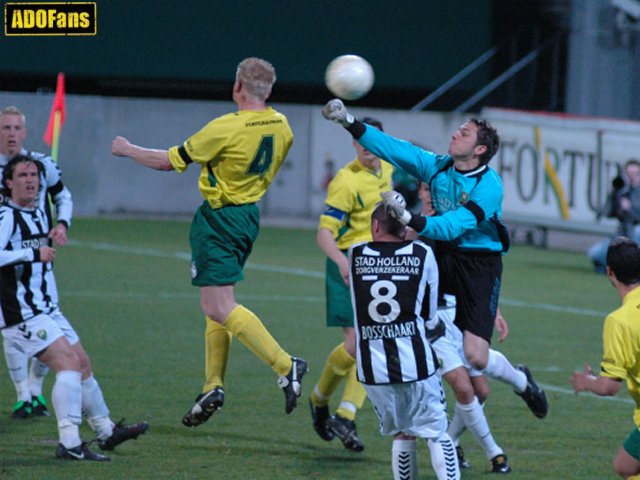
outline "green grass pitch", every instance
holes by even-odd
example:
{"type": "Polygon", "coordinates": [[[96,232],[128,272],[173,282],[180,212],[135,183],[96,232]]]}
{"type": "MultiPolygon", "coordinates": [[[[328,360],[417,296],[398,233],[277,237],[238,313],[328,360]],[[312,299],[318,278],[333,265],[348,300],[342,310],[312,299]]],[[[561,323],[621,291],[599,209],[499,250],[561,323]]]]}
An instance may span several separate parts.
{"type": "MultiPolygon", "coordinates": [[[[360,455],[344,450],[338,440],[323,442],[312,430],[307,400],[328,353],[341,339],[341,331],[325,327],[323,257],[312,230],[263,228],[245,272],[245,280],[237,286],[237,299],[255,312],[287,352],[307,359],[310,365],[299,406],[291,415],[285,415],[283,395],[276,385],[276,375],[235,340],[232,346],[226,380],[225,408],[196,430],[183,427],[180,419],[201,389],[204,372],[204,324],[197,290],[189,284],[188,222],[78,219],[70,232],[73,243],[57,250],[56,270],[62,310],[75,326],[89,354],[115,421],[124,416],[129,422],[145,420],[151,424],[148,434],[113,451],[111,464],[63,462],[53,458],[57,437],[54,417],[15,421],[9,415],[16,396],[3,362],[0,370],[0,479],[198,479],[391,479],[390,460],[391,438],[380,436],[373,411],[368,401],[357,418],[358,430],[366,448],[360,455]]],[[[612,457],[632,428],[633,406],[625,390],[612,400],[572,392],[568,379],[587,360],[597,371],[601,353],[601,331],[604,315],[620,303],[606,277],[593,274],[585,255],[517,246],[506,256],[501,306],[510,327],[510,337],[502,344],[494,344],[514,363],[526,363],[547,393],[551,411],[545,420],[537,420],[507,386],[491,381],[492,393],[485,408],[494,436],[510,458],[513,479],[615,479],[611,466],[612,457]]],[[[464,479],[487,479],[490,465],[468,432],[462,442],[473,468],[463,471],[464,479]]],[[[426,445],[419,442],[420,478],[433,479],[426,445]]],[[[83,438],[90,440],[93,434],[86,424],[82,427],[83,438]]],[[[53,380],[51,375],[44,386],[48,399],[53,380]]]]}

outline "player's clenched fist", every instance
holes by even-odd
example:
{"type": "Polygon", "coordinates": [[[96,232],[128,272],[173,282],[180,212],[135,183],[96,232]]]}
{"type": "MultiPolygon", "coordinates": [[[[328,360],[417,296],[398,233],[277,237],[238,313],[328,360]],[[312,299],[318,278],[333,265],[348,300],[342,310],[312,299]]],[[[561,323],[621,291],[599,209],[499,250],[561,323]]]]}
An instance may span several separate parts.
{"type": "Polygon", "coordinates": [[[118,156],[128,156],[127,153],[131,145],[129,141],[125,137],[117,136],[112,143],[112,154],[118,156]]]}

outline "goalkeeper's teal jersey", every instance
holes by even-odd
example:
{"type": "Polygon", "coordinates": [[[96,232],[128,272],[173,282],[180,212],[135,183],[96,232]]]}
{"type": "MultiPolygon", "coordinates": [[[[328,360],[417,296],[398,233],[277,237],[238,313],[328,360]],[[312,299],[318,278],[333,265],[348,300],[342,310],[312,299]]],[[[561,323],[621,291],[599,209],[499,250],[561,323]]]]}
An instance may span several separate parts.
{"type": "Polygon", "coordinates": [[[179,146],[171,147],[168,152],[169,160],[176,171],[183,173],[191,163],[198,163],[201,167],[198,185],[202,195],[214,209],[229,205],[240,205],[254,203],[261,199],[284,161],[293,141],[293,135],[286,116],[269,107],[260,111],[244,110],[224,115],[213,120],[179,146]]]}
{"type": "Polygon", "coordinates": [[[438,155],[418,147],[407,141],[399,140],[367,125],[365,133],[357,140],[362,146],[382,159],[391,163],[430,185],[432,200],[437,216],[427,218],[426,227],[418,234],[432,239],[446,241],[459,249],[502,252],[504,248],[499,236],[495,220],[500,220],[502,213],[503,187],[501,179],[495,171],[486,165],[482,165],[471,171],[458,171],[453,166],[453,159],[448,155],[438,155]]]}

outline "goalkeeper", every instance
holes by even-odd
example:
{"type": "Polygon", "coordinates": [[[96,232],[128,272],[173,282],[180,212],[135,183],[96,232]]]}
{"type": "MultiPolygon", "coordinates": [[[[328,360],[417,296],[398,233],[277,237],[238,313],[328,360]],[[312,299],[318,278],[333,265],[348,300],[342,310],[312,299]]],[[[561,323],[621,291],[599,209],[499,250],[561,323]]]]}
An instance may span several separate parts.
{"type": "Polygon", "coordinates": [[[503,189],[500,177],[488,164],[498,149],[500,140],[497,131],[486,121],[472,118],[465,122],[452,134],[448,154],[438,155],[369,127],[355,119],[346,109],[342,101],[335,99],[328,102],[323,111],[324,117],[345,127],[362,147],[429,184],[436,216],[430,217],[410,213],[396,198],[395,192],[386,192],[383,201],[390,214],[423,236],[436,240],[441,293],[454,295],[458,301],[455,323],[463,332],[463,347],[465,356],[473,368],[511,385],[516,393],[521,396],[536,417],[545,418],[548,407],[545,393],[534,381],[530,371],[525,367],[515,368],[504,355],[496,355],[490,346],[497,310],[502,271],[502,256],[508,249],[508,233],[500,221],[502,211],[503,189]]]}

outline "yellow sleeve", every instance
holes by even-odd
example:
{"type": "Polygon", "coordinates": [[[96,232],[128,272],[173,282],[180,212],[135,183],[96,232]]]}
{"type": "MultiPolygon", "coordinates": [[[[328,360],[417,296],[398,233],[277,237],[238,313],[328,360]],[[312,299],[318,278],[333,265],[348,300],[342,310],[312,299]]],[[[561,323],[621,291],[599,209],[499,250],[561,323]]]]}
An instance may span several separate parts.
{"type": "Polygon", "coordinates": [[[613,315],[609,315],[605,320],[603,331],[603,355],[601,363],[601,375],[605,376],[609,378],[624,380],[627,376],[628,367],[634,363],[635,359],[629,357],[629,337],[624,327],[621,322],[617,321],[613,315]]]}
{"type": "Polygon", "coordinates": [[[168,154],[169,160],[175,171],[182,173],[188,168],[188,164],[181,156],[179,152],[182,151],[183,146],[173,146],[168,150],[168,154]]]}
{"type": "Polygon", "coordinates": [[[326,196],[324,210],[320,217],[319,228],[328,228],[333,234],[336,238],[340,229],[346,222],[350,213],[353,209],[353,197],[348,176],[344,170],[340,170],[328,185],[327,198],[326,196]]]}
{"type": "Polygon", "coordinates": [[[334,238],[338,237],[338,233],[344,222],[339,220],[332,216],[323,213],[320,217],[319,226],[318,224],[318,229],[325,228],[332,232],[334,238]]]}
{"type": "Polygon", "coordinates": [[[200,130],[187,139],[182,145],[171,147],[168,152],[169,160],[176,171],[183,172],[192,163],[198,163],[202,164],[207,163],[217,157],[224,147],[228,138],[225,128],[218,128],[223,125],[223,117],[219,117],[211,121],[200,130]]]}

